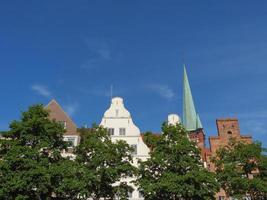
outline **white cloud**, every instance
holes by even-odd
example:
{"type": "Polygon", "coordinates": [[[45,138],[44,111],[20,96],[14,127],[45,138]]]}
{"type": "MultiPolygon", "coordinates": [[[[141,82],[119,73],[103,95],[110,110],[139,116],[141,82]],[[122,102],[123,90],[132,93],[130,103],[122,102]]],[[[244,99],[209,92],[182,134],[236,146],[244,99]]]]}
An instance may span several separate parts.
{"type": "Polygon", "coordinates": [[[267,133],[267,122],[266,124],[267,118],[267,111],[265,110],[255,110],[255,111],[243,113],[237,114],[237,115],[243,122],[241,126],[244,127],[245,130],[254,135],[259,135],[257,136],[266,135],[267,133]]]}
{"type": "Polygon", "coordinates": [[[267,133],[267,129],[266,120],[262,120],[258,119],[259,120],[244,120],[244,124],[243,126],[249,133],[250,134],[262,135],[266,135],[267,133]]]}
{"type": "Polygon", "coordinates": [[[111,97],[111,92],[106,89],[100,90],[93,88],[90,90],[86,90],[80,89],[79,92],[83,93],[83,94],[96,96],[103,97],[111,97]]]}
{"type": "Polygon", "coordinates": [[[85,38],[84,40],[88,50],[88,56],[86,60],[82,62],[81,67],[83,69],[93,69],[103,65],[105,62],[110,61],[112,60],[112,56],[111,49],[109,45],[105,40],[97,38],[85,38]]]}
{"type": "Polygon", "coordinates": [[[85,62],[81,64],[81,68],[84,69],[93,69],[97,67],[98,61],[98,60],[91,58],[93,59],[89,59],[85,61],[85,62]]]}
{"type": "Polygon", "coordinates": [[[86,38],[85,41],[87,47],[91,54],[94,54],[94,56],[99,58],[100,59],[110,60],[111,58],[111,54],[110,47],[106,41],[105,40],[97,39],[92,39],[86,38]]]}
{"type": "Polygon", "coordinates": [[[111,53],[109,48],[107,44],[104,43],[97,51],[100,56],[104,59],[109,60],[111,59],[111,53]]]}
{"type": "Polygon", "coordinates": [[[156,93],[162,97],[168,99],[172,99],[174,97],[174,93],[172,89],[169,86],[160,84],[150,84],[152,85],[148,85],[147,88],[148,89],[155,93],[156,93]]]}
{"type": "Polygon", "coordinates": [[[236,114],[238,113],[234,114],[237,115],[241,118],[245,118],[256,119],[266,119],[267,121],[267,110],[261,110],[257,111],[258,110],[251,112],[242,113],[236,114]]]}
{"type": "Polygon", "coordinates": [[[46,86],[37,84],[35,84],[31,86],[31,89],[37,93],[38,94],[45,97],[50,97],[51,95],[51,93],[46,86]]]}
{"type": "Polygon", "coordinates": [[[69,116],[73,116],[76,112],[78,108],[78,104],[74,103],[75,104],[71,104],[63,105],[64,110],[69,116]]]}

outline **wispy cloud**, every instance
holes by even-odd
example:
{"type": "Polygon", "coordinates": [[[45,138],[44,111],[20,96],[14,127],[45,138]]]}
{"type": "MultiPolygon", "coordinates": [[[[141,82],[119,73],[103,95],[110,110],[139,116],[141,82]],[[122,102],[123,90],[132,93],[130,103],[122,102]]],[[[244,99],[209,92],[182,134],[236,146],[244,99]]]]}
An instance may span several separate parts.
{"type": "Polygon", "coordinates": [[[97,49],[98,54],[104,59],[109,60],[111,59],[111,54],[109,46],[108,47],[107,43],[103,43],[100,47],[101,48],[97,49]]]}
{"type": "Polygon", "coordinates": [[[110,47],[106,40],[98,39],[92,39],[86,38],[85,41],[85,43],[87,47],[91,54],[94,54],[94,57],[98,57],[106,60],[110,60],[112,58],[111,55],[110,47]]]}
{"type": "Polygon", "coordinates": [[[243,126],[249,133],[250,134],[262,136],[260,135],[267,135],[267,129],[266,120],[254,120],[250,119],[248,120],[244,120],[244,122],[245,122],[243,126]]]}
{"type": "Polygon", "coordinates": [[[151,91],[155,93],[164,98],[168,99],[172,99],[174,97],[174,93],[172,89],[169,86],[161,84],[149,84],[151,85],[147,85],[146,88],[151,91]]]}
{"type": "Polygon", "coordinates": [[[259,111],[255,111],[247,113],[241,113],[238,115],[237,116],[244,122],[242,126],[246,129],[244,130],[246,130],[254,135],[254,134],[259,136],[263,135],[267,135],[267,123],[266,125],[267,117],[267,111],[265,110],[261,110],[259,111]]]}
{"type": "Polygon", "coordinates": [[[92,69],[96,68],[97,64],[98,66],[99,60],[91,58],[89,59],[88,59],[81,64],[81,68],[84,69],[92,69]]]}
{"type": "Polygon", "coordinates": [[[51,93],[47,87],[43,85],[37,84],[35,84],[31,86],[31,89],[34,91],[38,94],[45,97],[50,97],[51,95],[51,93]]]}
{"type": "Polygon", "coordinates": [[[102,39],[98,39],[94,38],[95,39],[89,38],[84,38],[85,44],[89,52],[88,57],[81,65],[81,68],[84,69],[92,69],[97,67],[105,62],[112,60],[112,55],[110,46],[107,41],[106,41],[102,39]]]}
{"type": "Polygon", "coordinates": [[[76,103],[72,103],[74,104],[67,104],[63,105],[63,108],[68,115],[72,116],[76,113],[78,108],[78,104],[76,103]]]}
{"type": "Polygon", "coordinates": [[[256,111],[244,113],[236,114],[237,115],[241,118],[245,118],[258,119],[266,119],[267,121],[267,110],[259,110],[261,111],[256,111]]]}
{"type": "MultiPolygon", "coordinates": [[[[82,93],[84,95],[90,95],[104,97],[111,97],[111,88],[109,88],[102,86],[94,86],[96,87],[86,88],[75,88],[77,92],[82,93]]],[[[125,94],[125,91],[120,89],[119,92],[116,87],[115,97],[118,94],[125,94]]],[[[113,96],[114,94],[114,88],[113,90],[113,96]]]]}

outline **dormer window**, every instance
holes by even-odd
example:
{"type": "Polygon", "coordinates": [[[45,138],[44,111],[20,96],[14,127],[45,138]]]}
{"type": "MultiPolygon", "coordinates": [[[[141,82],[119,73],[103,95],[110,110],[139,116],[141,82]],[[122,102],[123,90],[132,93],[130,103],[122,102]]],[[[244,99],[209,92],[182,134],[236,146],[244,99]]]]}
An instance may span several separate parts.
{"type": "Polygon", "coordinates": [[[110,136],[114,135],[114,128],[108,128],[107,130],[109,135],[112,135],[110,136]]]}
{"type": "Polygon", "coordinates": [[[126,133],[126,129],[124,128],[120,128],[119,131],[119,135],[125,135],[126,133]]]}
{"type": "Polygon", "coordinates": [[[65,121],[59,121],[59,124],[61,124],[65,130],[67,127],[67,122],[65,121]]]}
{"type": "Polygon", "coordinates": [[[70,148],[76,146],[75,143],[76,145],[76,137],[66,136],[64,137],[64,141],[66,141],[70,144],[69,145],[70,148]]]}

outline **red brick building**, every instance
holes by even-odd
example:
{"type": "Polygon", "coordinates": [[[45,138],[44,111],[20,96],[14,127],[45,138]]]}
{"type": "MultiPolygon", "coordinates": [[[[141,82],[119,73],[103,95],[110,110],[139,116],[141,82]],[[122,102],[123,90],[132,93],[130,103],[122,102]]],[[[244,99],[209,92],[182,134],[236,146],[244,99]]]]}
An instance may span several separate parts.
{"type": "MultiPolygon", "coordinates": [[[[183,93],[183,120],[182,122],[185,128],[189,131],[189,135],[190,139],[196,142],[201,151],[201,155],[205,166],[211,171],[215,171],[215,166],[211,162],[211,158],[216,155],[216,151],[221,147],[228,145],[230,138],[234,138],[238,141],[241,141],[247,143],[252,143],[252,137],[241,134],[238,120],[236,118],[216,119],[217,131],[217,136],[209,136],[209,147],[206,147],[205,142],[205,133],[201,123],[199,115],[196,111],[189,83],[185,67],[184,68],[183,93]]],[[[227,199],[224,191],[222,190],[215,196],[220,200],[227,199]]]]}

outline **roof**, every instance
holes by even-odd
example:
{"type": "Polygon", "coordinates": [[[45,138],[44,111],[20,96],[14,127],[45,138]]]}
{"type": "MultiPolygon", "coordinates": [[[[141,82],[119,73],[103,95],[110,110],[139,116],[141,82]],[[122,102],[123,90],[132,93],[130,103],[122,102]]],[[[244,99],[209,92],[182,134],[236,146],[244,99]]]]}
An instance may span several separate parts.
{"type": "Polygon", "coordinates": [[[63,134],[66,135],[79,135],[79,133],[77,131],[77,127],[76,125],[69,116],[62,108],[57,102],[54,98],[53,100],[51,100],[45,108],[49,111],[49,118],[53,120],[53,119],[59,122],[59,121],[63,121],[66,122],[66,132],[63,134]]]}
{"type": "Polygon", "coordinates": [[[186,129],[186,130],[190,131],[195,130],[199,128],[202,128],[202,124],[199,116],[197,112],[196,111],[194,103],[190,86],[186,70],[186,68],[184,65],[183,89],[183,124],[186,129]]]}

